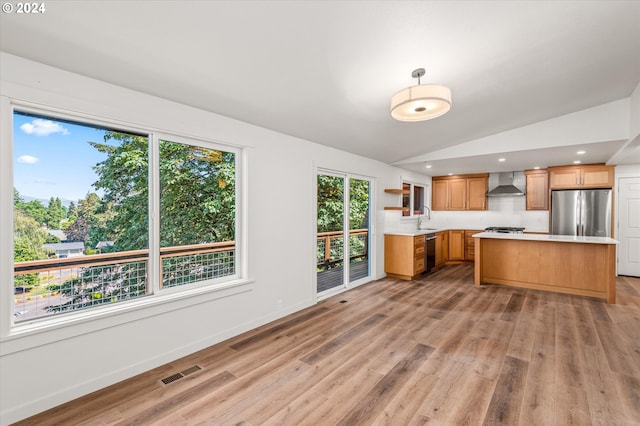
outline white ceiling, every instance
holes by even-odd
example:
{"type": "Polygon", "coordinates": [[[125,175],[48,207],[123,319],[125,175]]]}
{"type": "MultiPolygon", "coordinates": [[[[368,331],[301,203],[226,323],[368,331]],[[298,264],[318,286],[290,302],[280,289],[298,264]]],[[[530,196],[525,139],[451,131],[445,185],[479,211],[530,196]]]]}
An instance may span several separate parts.
{"type": "MultiPolygon", "coordinates": [[[[497,1],[368,1],[48,1],[43,15],[0,14],[0,50],[6,52],[330,146],[433,175],[447,171],[460,172],[514,170],[532,167],[520,161],[498,166],[495,154],[439,160],[427,171],[424,162],[407,160],[424,154],[551,118],[629,97],[640,80],[640,2],[636,1],[497,1]],[[422,83],[435,82],[451,87],[454,107],[448,114],[428,122],[404,123],[394,121],[389,114],[389,99],[394,92],[417,82],[410,75],[413,68],[427,68],[422,83]]],[[[510,153],[511,158],[545,158],[568,163],[575,158],[576,146],[538,149],[510,153]]],[[[589,145],[590,161],[607,162],[623,144],[619,140],[589,145]]]]}

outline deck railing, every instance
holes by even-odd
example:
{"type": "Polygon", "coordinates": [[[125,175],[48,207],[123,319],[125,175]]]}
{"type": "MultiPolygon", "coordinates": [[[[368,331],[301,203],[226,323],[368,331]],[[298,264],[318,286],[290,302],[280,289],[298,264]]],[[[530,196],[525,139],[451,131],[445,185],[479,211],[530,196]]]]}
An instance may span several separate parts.
{"type": "MultiPolygon", "coordinates": [[[[21,262],[14,263],[14,311],[17,322],[50,316],[58,313],[90,308],[94,306],[142,297],[151,292],[148,280],[148,250],[135,250],[75,257],[21,262]]],[[[160,248],[161,278],[161,287],[173,287],[195,282],[232,275],[236,273],[235,241],[160,248]]],[[[318,258],[317,263],[318,271],[331,269],[342,265],[344,254],[344,236],[342,231],[317,233],[318,258]]],[[[349,230],[349,257],[351,262],[366,258],[368,254],[368,229],[349,230]]]]}
{"type": "MultiPolygon", "coordinates": [[[[344,231],[333,231],[331,232],[323,232],[317,234],[317,270],[321,271],[342,265],[344,254],[344,231]]],[[[368,229],[349,230],[349,257],[351,261],[355,261],[364,258],[368,255],[368,229]]]]}
{"type": "MultiPolygon", "coordinates": [[[[61,312],[85,309],[98,305],[137,298],[150,293],[148,278],[148,250],[137,250],[67,258],[20,262],[14,263],[15,301],[16,322],[49,316],[61,312]]],[[[235,254],[235,241],[160,248],[161,287],[173,287],[203,280],[233,275],[236,269],[235,254]]]]}

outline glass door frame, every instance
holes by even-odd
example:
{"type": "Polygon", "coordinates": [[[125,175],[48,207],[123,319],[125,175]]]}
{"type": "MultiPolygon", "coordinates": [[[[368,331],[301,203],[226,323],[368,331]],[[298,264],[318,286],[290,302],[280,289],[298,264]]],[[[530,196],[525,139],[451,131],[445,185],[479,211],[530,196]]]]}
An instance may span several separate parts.
{"type": "MultiPolygon", "coordinates": [[[[318,176],[323,175],[338,177],[344,179],[343,204],[343,265],[344,263],[342,284],[319,293],[317,290],[317,272],[313,274],[313,289],[319,301],[348,289],[353,288],[373,280],[374,275],[375,255],[375,244],[372,244],[374,234],[373,230],[375,222],[375,206],[373,194],[375,194],[375,178],[316,166],[314,176],[314,218],[313,222],[314,226],[314,261],[316,258],[317,249],[318,209],[318,176]],[[368,276],[350,282],[350,194],[351,186],[350,184],[353,179],[369,181],[369,190],[367,250],[368,276]]],[[[313,267],[317,270],[317,260],[313,267]]]]}

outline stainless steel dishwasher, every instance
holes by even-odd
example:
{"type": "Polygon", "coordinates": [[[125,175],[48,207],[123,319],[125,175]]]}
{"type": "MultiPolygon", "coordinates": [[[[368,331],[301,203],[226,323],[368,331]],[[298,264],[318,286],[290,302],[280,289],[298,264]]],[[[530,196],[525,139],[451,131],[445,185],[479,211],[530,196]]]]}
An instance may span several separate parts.
{"type": "Polygon", "coordinates": [[[430,233],[425,235],[425,273],[429,273],[435,266],[436,250],[436,237],[435,233],[430,233]]]}

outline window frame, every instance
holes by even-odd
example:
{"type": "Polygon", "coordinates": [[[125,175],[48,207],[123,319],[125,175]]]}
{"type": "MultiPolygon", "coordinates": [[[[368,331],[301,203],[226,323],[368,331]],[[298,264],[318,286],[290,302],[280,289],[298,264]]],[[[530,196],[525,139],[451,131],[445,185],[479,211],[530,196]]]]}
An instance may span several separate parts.
{"type": "Polygon", "coordinates": [[[409,194],[402,194],[403,199],[402,202],[403,208],[405,208],[405,198],[409,200],[408,211],[404,210],[403,209],[402,216],[403,219],[411,219],[419,216],[425,214],[424,206],[427,201],[427,189],[429,185],[427,184],[404,178],[402,180],[402,185],[403,191],[407,185],[409,188],[409,194]],[[422,191],[421,197],[423,201],[423,205],[419,207],[419,209],[415,208],[416,189],[421,187],[422,191]],[[417,214],[416,210],[418,210],[417,214]]]}
{"type": "Polygon", "coordinates": [[[0,144],[0,244],[8,249],[0,251],[7,255],[0,256],[0,301],[0,341],[9,344],[4,346],[2,353],[8,353],[43,343],[43,335],[52,335],[44,340],[60,340],[60,334],[70,337],[86,333],[86,323],[92,321],[92,330],[101,329],[143,318],[209,300],[213,300],[252,290],[254,282],[248,279],[248,266],[246,248],[246,223],[247,148],[207,138],[199,137],[102,118],[88,114],[72,112],[59,108],[41,105],[12,99],[6,96],[0,96],[0,118],[4,123],[0,135],[1,139],[9,142],[0,144]],[[148,226],[149,238],[147,276],[148,294],[141,297],[15,323],[13,293],[14,288],[13,213],[14,148],[13,121],[15,112],[30,114],[58,120],[141,135],[149,135],[149,198],[148,226]],[[235,153],[235,273],[227,276],[161,289],[159,233],[159,143],[161,139],[235,153]],[[37,336],[38,340],[29,340],[37,336]]]}

